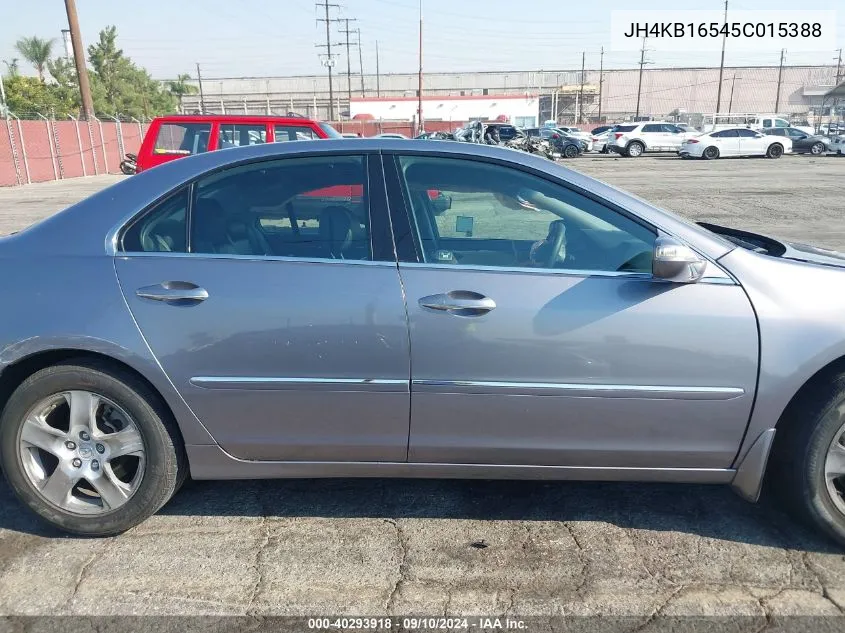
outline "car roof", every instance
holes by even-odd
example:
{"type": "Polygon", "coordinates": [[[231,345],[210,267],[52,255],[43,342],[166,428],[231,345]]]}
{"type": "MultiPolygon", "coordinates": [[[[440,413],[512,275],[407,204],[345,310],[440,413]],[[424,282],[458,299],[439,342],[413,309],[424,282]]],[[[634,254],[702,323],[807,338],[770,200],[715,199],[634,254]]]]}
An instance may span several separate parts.
{"type": "Polygon", "coordinates": [[[256,115],[234,114],[215,114],[209,115],[173,114],[156,117],[152,122],[216,122],[235,121],[242,122],[247,121],[278,122],[302,125],[312,123],[317,123],[317,121],[303,116],[256,115]]]}
{"type": "Polygon", "coordinates": [[[60,255],[106,255],[113,252],[115,231],[141,211],[187,183],[211,171],[259,161],[298,156],[351,155],[390,153],[435,155],[443,157],[492,159],[538,171],[628,210],[656,226],[681,238],[693,240],[702,251],[712,258],[721,257],[733,248],[729,243],[715,235],[628,193],[544,158],[502,147],[449,141],[380,138],[344,139],[259,144],[197,154],[160,165],[125,179],[19,233],[1,239],[8,252],[60,255]]]}

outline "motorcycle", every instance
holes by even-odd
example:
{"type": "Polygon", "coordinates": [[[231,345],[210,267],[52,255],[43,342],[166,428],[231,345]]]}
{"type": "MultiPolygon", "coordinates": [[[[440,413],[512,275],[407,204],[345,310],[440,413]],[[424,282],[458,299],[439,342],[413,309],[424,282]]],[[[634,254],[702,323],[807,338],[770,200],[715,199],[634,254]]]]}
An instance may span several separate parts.
{"type": "Polygon", "coordinates": [[[132,153],[127,153],[124,160],[120,164],[120,169],[123,174],[128,175],[134,175],[137,171],[137,155],[132,153]]]}

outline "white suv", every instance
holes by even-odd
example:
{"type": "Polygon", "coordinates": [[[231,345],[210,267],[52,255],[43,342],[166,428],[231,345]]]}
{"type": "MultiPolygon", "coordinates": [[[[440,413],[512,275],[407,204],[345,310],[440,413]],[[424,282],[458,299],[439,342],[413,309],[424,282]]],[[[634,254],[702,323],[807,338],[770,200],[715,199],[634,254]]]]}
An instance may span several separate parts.
{"type": "Polygon", "coordinates": [[[619,125],[610,135],[607,146],[608,150],[625,156],[638,157],[644,152],[678,152],[686,139],[696,136],[699,132],[687,132],[673,123],[649,121],[645,122],[619,125]]]}

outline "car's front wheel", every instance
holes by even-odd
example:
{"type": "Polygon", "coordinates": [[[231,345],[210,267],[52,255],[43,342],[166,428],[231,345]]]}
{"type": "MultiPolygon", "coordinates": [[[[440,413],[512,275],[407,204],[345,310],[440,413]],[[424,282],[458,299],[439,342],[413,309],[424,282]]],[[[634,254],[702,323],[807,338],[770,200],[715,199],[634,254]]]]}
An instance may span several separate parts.
{"type": "Polygon", "coordinates": [[[845,374],[841,374],[829,383],[809,390],[793,404],[779,423],[771,468],[773,492],[783,497],[790,507],[800,518],[808,519],[845,546],[845,374]]]}
{"type": "Polygon", "coordinates": [[[814,155],[821,155],[825,150],[825,145],[821,142],[815,142],[810,148],[810,153],[814,155]]]}
{"type": "Polygon", "coordinates": [[[79,359],[43,369],[26,379],[11,396],[0,419],[0,454],[5,475],[14,491],[24,504],[54,526],[72,533],[90,536],[114,535],[133,527],[154,513],[168,501],[186,475],[186,462],[179,434],[169,414],[147,385],[135,375],[94,359],[79,359]]]}
{"type": "Polygon", "coordinates": [[[578,156],[580,152],[576,146],[572,145],[567,145],[564,150],[563,155],[567,158],[574,158],[578,156]]]}
{"type": "Polygon", "coordinates": [[[774,159],[780,158],[784,152],[783,146],[778,143],[774,143],[770,145],[766,153],[766,157],[774,159]]]}

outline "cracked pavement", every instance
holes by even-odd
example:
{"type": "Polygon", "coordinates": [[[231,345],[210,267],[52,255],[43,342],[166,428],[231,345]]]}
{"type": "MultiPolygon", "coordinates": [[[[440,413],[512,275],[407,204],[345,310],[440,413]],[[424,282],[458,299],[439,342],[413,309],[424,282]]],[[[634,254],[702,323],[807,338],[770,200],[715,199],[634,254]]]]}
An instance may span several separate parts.
{"type": "MultiPolygon", "coordinates": [[[[656,618],[684,615],[747,615],[740,630],[759,631],[789,615],[842,615],[845,611],[845,550],[784,514],[778,504],[778,491],[767,488],[761,504],[746,504],[725,487],[623,483],[441,481],[375,479],[191,482],[158,514],[131,531],[111,539],[69,538],[41,524],[14,499],[8,486],[0,484],[0,613],[113,615],[146,614],[286,615],[479,614],[634,616],[637,629],[647,630],[656,618]]],[[[589,155],[569,164],[682,214],[845,250],[845,227],[841,224],[843,159],[788,157],[778,161],[744,160],[694,162],[650,156],[635,160],[589,155]]],[[[0,232],[15,230],[119,178],[101,177],[0,190],[0,232]]]]}

